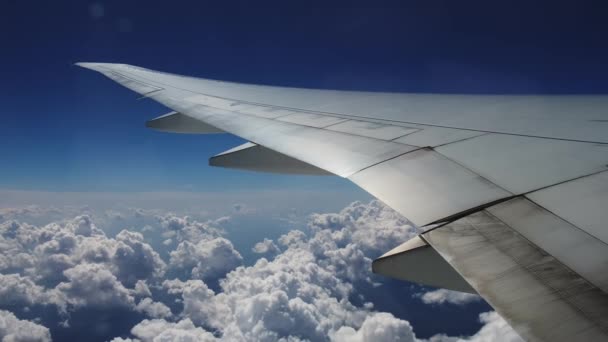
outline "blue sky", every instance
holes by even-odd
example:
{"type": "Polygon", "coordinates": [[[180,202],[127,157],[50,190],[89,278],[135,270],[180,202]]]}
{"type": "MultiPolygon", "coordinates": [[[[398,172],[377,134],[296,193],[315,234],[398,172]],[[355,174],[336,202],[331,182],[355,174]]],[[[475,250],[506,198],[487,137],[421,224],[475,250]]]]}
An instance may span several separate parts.
{"type": "Polygon", "coordinates": [[[601,12],[590,2],[578,7],[552,2],[485,4],[481,2],[454,3],[448,2],[348,2],[349,6],[309,2],[208,2],[62,1],[31,3],[12,1],[2,4],[0,74],[4,75],[1,94],[3,143],[0,148],[4,166],[0,170],[0,188],[63,191],[143,191],[147,190],[204,191],[251,188],[311,188],[347,191],[351,186],[336,178],[308,177],[284,177],[208,168],[207,158],[243,142],[230,135],[198,136],[164,134],[144,129],[144,121],[166,112],[165,108],[148,100],[135,101],[137,95],[96,74],[71,66],[76,61],[123,62],[165,71],[233,81],[306,87],[395,91],[469,93],[600,93],[608,91],[606,24],[601,12]]]}

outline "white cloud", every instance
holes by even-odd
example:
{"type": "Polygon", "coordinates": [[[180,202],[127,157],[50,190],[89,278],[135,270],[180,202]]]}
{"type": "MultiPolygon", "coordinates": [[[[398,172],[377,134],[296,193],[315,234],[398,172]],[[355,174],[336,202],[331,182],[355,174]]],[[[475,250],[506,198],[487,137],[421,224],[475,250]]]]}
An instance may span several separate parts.
{"type": "Polygon", "coordinates": [[[491,311],[493,312],[480,313],[480,322],[484,324],[480,330],[475,334],[469,337],[460,338],[458,337],[452,337],[444,335],[436,335],[430,338],[430,342],[492,342],[496,341],[511,342],[523,342],[523,340],[506,322],[503,318],[498,315],[498,313],[491,311]]]}
{"type": "Polygon", "coordinates": [[[221,277],[234,268],[242,264],[243,258],[235,248],[230,241],[224,238],[219,237],[208,240],[201,240],[197,243],[192,243],[188,241],[184,241],[179,244],[176,249],[170,253],[170,267],[183,271],[190,271],[191,278],[200,279],[204,279],[217,278],[221,277]]]}
{"type": "Polygon", "coordinates": [[[280,245],[285,247],[289,246],[293,246],[297,244],[304,243],[307,239],[307,235],[303,232],[300,230],[292,230],[286,234],[282,235],[278,240],[278,241],[280,245]]]}
{"type": "MultiPolygon", "coordinates": [[[[379,254],[416,234],[416,229],[400,216],[377,201],[368,204],[354,203],[337,214],[312,215],[309,236],[301,231],[292,231],[277,239],[283,250],[271,261],[261,257],[254,265],[247,267],[240,266],[228,273],[220,282],[221,292],[215,293],[201,280],[167,280],[162,284],[169,294],[182,297],[183,311],[177,315],[185,321],[185,334],[201,334],[210,339],[205,333],[213,331],[217,338],[234,341],[325,341],[330,337],[336,341],[415,341],[415,335],[409,323],[390,314],[370,311],[374,305],[355,306],[350,300],[351,296],[357,294],[353,284],[359,281],[369,282],[371,255],[379,254]]],[[[184,240],[172,254],[171,267],[196,268],[204,265],[212,256],[216,262],[232,259],[231,253],[203,253],[223,239],[214,238],[192,243],[184,240]]],[[[143,340],[151,340],[160,336],[162,329],[180,330],[177,324],[162,320],[146,320],[132,330],[133,335],[143,340]]],[[[274,245],[271,240],[266,240],[254,250],[264,251],[274,245]]]]}
{"type": "Polygon", "coordinates": [[[524,342],[521,338],[506,322],[506,321],[495,312],[480,313],[480,322],[484,324],[480,331],[467,340],[474,342],[488,342],[500,340],[506,342],[524,342]]]}
{"type": "Polygon", "coordinates": [[[134,307],[134,299],[127,288],[125,288],[115,275],[102,265],[98,264],[81,264],[63,272],[68,280],[67,282],[62,282],[56,287],[56,291],[62,296],[69,305],[76,307],[98,307],[102,308],[113,307],[134,307]]]}
{"type": "Polygon", "coordinates": [[[340,247],[344,246],[349,243],[355,243],[359,249],[368,256],[374,256],[385,252],[417,235],[418,231],[407,219],[375,199],[374,200],[367,204],[355,202],[343,209],[339,213],[321,214],[315,214],[311,216],[309,225],[314,232],[321,232],[325,234],[340,247]]]}
{"type": "Polygon", "coordinates": [[[477,295],[463,292],[447,290],[448,289],[438,289],[436,290],[414,295],[419,298],[426,304],[442,304],[446,303],[458,305],[464,305],[473,302],[481,301],[481,297],[477,295]]]}
{"type": "Polygon", "coordinates": [[[6,306],[9,305],[23,305],[46,304],[53,302],[52,298],[43,287],[36,284],[28,277],[24,277],[17,274],[7,274],[9,275],[0,274],[0,305],[6,306]]]}
{"type": "Polygon", "coordinates": [[[96,227],[91,220],[90,216],[86,215],[81,215],[68,222],[65,226],[65,229],[69,230],[76,235],[87,236],[87,237],[96,235],[103,236],[105,235],[103,231],[96,227]]]}
{"type": "Polygon", "coordinates": [[[112,259],[112,264],[116,269],[114,273],[121,279],[122,283],[128,286],[133,285],[140,279],[149,279],[161,277],[165,271],[165,264],[159,255],[149,244],[145,243],[142,233],[123,230],[116,236],[115,240],[117,241],[112,259]]]}
{"type": "Polygon", "coordinates": [[[343,327],[331,336],[333,341],[338,342],[363,342],[367,341],[382,342],[412,342],[416,340],[415,336],[409,322],[395,318],[391,313],[373,313],[368,316],[357,331],[351,327],[343,327]]]}
{"type": "Polygon", "coordinates": [[[48,328],[32,322],[24,320],[20,320],[12,313],[4,310],[0,310],[0,340],[8,342],[42,342],[51,341],[51,336],[48,328]]]}
{"type": "Polygon", "coordinates": [[[135,310],[139,312],[145,313],[148,317],[155,318],[167,318],[173,315],[169,307],[164,304],[160,302],[155,302],[150,298],[144,298],[136,305],[135,310]]]}
{"type": "Polygon", "coordinates": [[[170,232],[175,232],[170,236],[164,236],[168,237],[176,236],[177,241],[187,241],[192,243],[196,243],[203,240],[207,240],[224,235],[224,230],[214,227],[215,221],[201,222],[193,219],[187,216],[180,217],[173,214],[167,214],[165,215],[158,215],[156,216],[161,225],[162,228],[170,232]]]}
{"type": "Polygon", "coordinates": [[[201,325],[220,328],[226,325],[232,314],[230,307],[223,302],[224,296],[216,297],[214,292],[201,280],[189,280],[184,282],[176,279],[174,280],[168,280],[163,283],[163,287],[167,289],[168,293],[175,295],[181,295],[183,304],[183,309],[181,316],[192,320],[200,326],[201,325]]]}
{"type": "Polygon", "coordinates": [[[28,275],[37,282],[49,286],[53,286],[65,280],[64,271],[82,263],[95,263],[104,264],[125,284],[132,287],[138,279],[150,279],[162,276],[164,272],[165,264],[151,246],[144,242],[141,234],[124,230],[117,235],[115,239],[109,238],[98,228],[93,224],[89,216],[82,215],[70,220],[66,220],[65,224],[53,223],[40,227],[11,221],[0,224],[0,270],[4,273],[23,273],[28,275]]]}
{"type": "Polygon", "coordinates": [[[151,292],[148,286],[144,280],[138,280],[136,284],[132,293],[136,296],[144,297],[148,297],[152,296],[151,292]]]}
{"type": "Polygon", "coordinates": [[[253,252],[257,254],[263,254],[271,256],[273,256],[276,254],[280,253],[280,250],[276,244],[270,239],[264,238],[265,239],[261,242],[256,243],[252,249],[253,252]]]}
{"type": "Polygon", "coordinates": [[[143,342],[160,341],[204,342],[210,341],[217,342],[216,338],[210,333],[199,327],[196,327],[188,318],[175,323],[171,323],[164,320],[155,319],[153,320],[145,320],[134,327],[131,331],[131,333],[143,342]]]}
{"type": "MultiPolygon", "coordinates": [[[[221,282],[221,292],[216,294],[200,280],[178,281],[167,281],[163,284],[171,294],[181,294],[184,309],[180,316],[190,319],[196,325],[219,331],[224,339],[274,341],[284,338],[308,339],[314,341],[323,340],[342,329],[340,334],[345,335],[350,329],[357,335],[372,334],[374,325],[386,324],[386,331],[400,331],[406,326],[411,330],[407,322],[381,315],[369,321],[366,326],[361,327],[370,314],[367,308],[358,308],[348,300],[353,291],[352,280],[368,281],[371,260],[365,253],[370,252],[379,253],[413,234],[415,229],[402,218],[378,202],[373,202],[369,205],[355,203],[337,214],[313,215],[310,239],[302,231],[293,231],[279,238],[279,243],[286,248],[271,261],[261,258],[251,267],[239,267],[227,274],[221,282]],[[377,236],[381,242],[379,246],[373,243],[377,236]]],[[[196,245],[184,242],[172,254],[172,265],[196,268],[198,260],[206,260],[208,253],[201,258],[196,245]]],[[[278,248],[270,239],[255,248],[260,251],[278,248]]],[[[225,253],[212,253],[217,260],[230,260],[225,253]]]]}
{"type": "Polygon", "coordinates": [[[157,252],[143,240],[143,236],[139,233],[123,230],[113,239],[108,237],[93,224],[89,216],[79,216],[71,220],[67,220],[65,224],[53,223],[40,227],[11,221],[0,224],[0,249],[2,253],[0,260],[0,271],[7,273],[11,272],[22,273],[32,278],[35,282],[47,287],[52,287],[65,280],[65,271],[79,265],[91,263],[102,264],[116,276],[125,286],[134,286],[138,280],[147,279],[154,279],[162,276],[165,270],[166,265],[157,252]]]}

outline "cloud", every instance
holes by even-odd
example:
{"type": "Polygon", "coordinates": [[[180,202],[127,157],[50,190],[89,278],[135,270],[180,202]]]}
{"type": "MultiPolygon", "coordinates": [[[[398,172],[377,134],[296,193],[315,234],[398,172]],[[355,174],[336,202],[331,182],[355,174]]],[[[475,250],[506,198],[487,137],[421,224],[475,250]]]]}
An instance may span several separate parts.
{"type": "Polygon", "coordinates": [[[141,233],[124,230],[115,237],[116,243],[115,250],[112,259],[112,263],[117,269],[115,272],[124,284],[129,285],[133,285],[139,280],[144,279],[159,278],[165,273],[165,264],[159,255],[149,244],[145,243],[141,233]]]}
{"type": "Polygon", "coordinates": [[[273,256],[279,253],[280,251],[279,247],[270,239],[264,238],[265,239],[261,242],[256,243],[252,249],[253,252],[257,254],[263,254],[269,256],[273,256]]]}
{"type": "Polygon", "coordinates": [[[202,222],[194,220],[188,216],[177,216],[173,214],[168,214],[164,215],[157,215],[156,217],[162,228],[169,232],[175,233],[168,237],[176,236],[177,241],[187,241],[192,243],[196,243],[203,240],[208,240],[214,238],[224,236],[224,231],[223,230],[214,226],[215,225],[219,225],[229,219],[224,217],[217,220],[202,222]]]}
{"type": "MultiPolygon", "coordinates": [[[[386,325],[386,335],[376,334],[377,338],[389,338],[397,332],[410,331],[405,336],[413,336],[409,323],[389,315],[377,315],[369,311],[370,306],[358,307],[349,301],[349,297],[355,293],[352,281],[369,281],[371,259],[367,255],[381,252],[415,233],[415,228],[404,219],[380,203],[375,201],[367,205],[355,203],[336,214],[313,215],[309,228],[311,233],[310,238],[303,231],[293,231],[280,237],[278,241],[285,249],[281,252],[273,242],[268,239],[253,248],[263,252],[271,249],[279,253],[271,261],[261,257],[254,265],[248,267],[238,266],[220,282],[220,292],[213,292],[202,280],[179,280],[165,281],[163,285],[170,294],[181,296],[183,307],[180,317],[190,319],[194,325],[218,332],[223,339],[251,341],[257,340],[276,341],[281,339],[323,341],[330,335],[341,336],[372,336],[376,326],[386,325]]],[[[231,259],[228,253],[205,253],[201,256],[200,250],[210,250],[209,246],[200,248],[191,243],[183,242],[172,254],[172,265],[196,269],[201,260],[206,261],[211,254],[218,261],[231,259]]]]}
{"type": "MultiPolygon", "coordinates": [[[[126,324],[118,334],[102,336],[106,340],[130,330],[132,340],[204,340],[265,341],[390,340],[415,341],[416,337],[409,322],[391,314],[374,311],[374,305],[367,302],[365,289],[370,289],[384,282],[370,273],[370,262],[377,256],[417,234],[417,229],[397,213],[376,200],[366,204],[356,202],[334,214],[313,214],[302,230],[293,230],[273,240],[265,239],[252,248],[263,256],[250,266],[243,266],[243,259],[216,220],[199,220],[170,213],[137,210],[105,211],[100,216],[93,212],[38,226],[12,220],[0,224],[0,296],[11,298],[11,303],[0,301],[0,306],[19,305],[26,307],[41,305],[56,305],[62,319],[84,313],[94,322],[97,316],[117,312],[116,319],[126,324]],[[99,228],[97,219],[121,222],[112,234],[99,228]],[[123,229],[127,221],[134,218],[146,228],[145,236],[135,228],[123,229]],[[163,245],[163,239],[172,239],[172,244],[163,245]]],[[[483,329],[470,339],[510,332],[509,327],[495,315],[482,316],[483,329]]],[[[431,300],[456,301],[456,295],[439,291],[431,300]]],[[[435,335],[437,341],[449,341],[455,337],[435,335]]],[[[58,323],[44,323],[53,330],[58,323]]]]}
{"type": "Polygon", "coordinates": [[[363,342],[367,341],[384,342],[407,342],[416,340],[413,330],[408,321],[395,318],[391,313],[373,313],[367,317],[361,326],[358,330],[348,327],[340,328],[337,332],[332,335],[332,340],[336,342],[363,342]]]}
{"type": "Polygon", "coordinates": [[[192,243],[188,241],[181,242],[174,251],[170,252],[170,267],[182,271],[186,271],[190,270],[190,277],[197,279],[216,279],[221,277],[231,270],[242,264],[243,258],[229,240],[220,237],[209,240],[201,240],[197,243],[192,243]]]}
{"type": "MultiPolygon", "coordinates": [[[[176,279],[163,281],[163,287],[169,295],[181,297],[182,311],[176,315],[182,320],[178,323],[160,319],[143,321],[132,329],[132,335],[145,341],[169,335],[173,338],[179,332],[183,336],[200,335],[200,338],[237,341],[325,341],[329,339],[337,341],[416,341],[416,337],[410,323],[388,313],[374,312],[371,302],[358,306],[350,300],[354,297],[364,300],[364,294],[357,292],[356,283],[371,283],[370,265],[372,257],[417,234],[416,229],[400,216],[379,202],[374,200],[370,204],[354,203],[338,213],[312,215],[307,233],[293,230],[277,239],[281,249],[268,238],[253,248],[261,253],[272,249],[276,255],[270,260],[261,257],[253,266],[240,266],[225,274],[217,291],[212,290],[197,274],[199,267],[212,267],[216,264],[233,264],[232,246],[223,238],[207,238],[194,243],[183,241],[171,255],[170,267],[192,270],[191,279],[183,280],[176,279]]],[[[179,224],[181,230],[187,226],[186,220],[179,224]]],[[[448,338],[437,334],[437,338],[448,338]]],[[[222,273],[231,267],[224,267],[222,273]]]]}
{"type": "Polygon", "coordinates": [[[64,223],[53,223],[40,227],[14,221],[6,222],[0,225],[0,249],[2,253],[0,260],[0,270],[4,273],[14,272],[29,275],[33,280],[46,286],[53,286],[65,280],[65,271],[81,264],[88,263],[103,264],[126,285],[131,286],[141,279],[152,279],[161,277],[165,270],[166,265],[157,252],[148,244],[144,242],[143,237],[140,233],[123,230],[114,238],[108,238],[103,231],[96,227],[89,216],[81,215],[64,223]]]}
{"type": "Polygon", "coordinates": [[[68,304],[75,307],[99,307],[103,308],[114,307],[134,307],[134,299],[128,289],[123,286],[116,276],[102,265],[98,264],[81,264],[63,272],[68,280],[67,282],[62,282],[56,287],[56,291],[63,297],[68,304]]]}
{"type": "Polygon", "coordinates": [[[168,322],[164,320],[156,319],[154,320],[145,320],[134,327],[131,331],[131,333],[143,342],[154,341],[197,341],[204,342],[211,341],[216,342],[217,340],[212,334],[199,327],[196,327],[188,318],[175,323],[168,322]]]}
{"type": "Polygon", "coordinates": [[[488,312],[480,314],[480,322],[484,324],[480,331],[467,340],[469,341],[476,342],[487,342],[499,340],[506,342],[522,342],[523,340],[506,322],[506,321],[495,312],[488,312]]]}
{"type": "Polygon", "coordinates": [[[415,294],[415,296],[420,298],[425,304],[442,304],[446,303],[458,305],[464,305],[472,302],[476,302],[482,300],[478,295],[444,289],[435,290],[419,294],[415,294]]]}
{"type": "Polygon", "coordinates": [[[374,257],[417,235],[419,231],[405,218],[379,201],[374,200],[367,204],[355,202],[343,209],[339,213],[319,214],[311,215],[309,226],[313,232],[321,233],[330,235],[330,239],[336,243],[339,248],[349,243],[355,243],[359,249],[369,257],[374,257]]]}
{"type": "Polygon", "coordinates": [[[135,285],[133,292],[134,296],[152,296],[151,292],[148,286],[145,281],[141,280],[138,280],[135,285]]]}
{"type": "Polygon", "coordinates": [[[163,282],[163,287],[167,290],[169,294],[182,296],[183,309],[180,315],[182,317],[186,317],[196,322],[200,325],[205,325],[211,327],[221,327],[231,313],[229,307],[216,299],[214,291],[209,288],[202,280],[194,280],[182,281],[176,279],[172,280],[167,280],[163,282]]]}
{"type": "Polygon", "coordinates": [[[42,342],[51,341],[51,337],[49,329],[41,325],[25,320],[20,320],[12,313],[4,310],[0,310],[0,340],[8,342],[42,342]]]}
{"type": "Polygon", "coordinates": [[[136,311],[145,313],[148,316],[154,318],[167,318],[173,315],[169,307],[164,304],[160,302],[155,302],[150,298],[144,298],[139,302],[135,308],[136,311]]]}
{"type": "Polygon", "coordinates": [[[480,313],[480,322],[484,324],[480,330],[475,334],[469,337],[464,338],[445,336],[447,335],[436,335],[430,338],[429,342],[491,342],[495,341],[512,342],[523,342],[523,340],[506,322],[506,321],[495,312],[480,313]]]}
{"type": "Polygon", "coordinates": [[[0,274],[0,305],[4,306],[17,305],[24,305],[47,304],[54,301],[49,297],[51,297],[43,287],[36,284],[28,277],[24,277],[18,274],[7,274],[9,275],[0,274]]]}

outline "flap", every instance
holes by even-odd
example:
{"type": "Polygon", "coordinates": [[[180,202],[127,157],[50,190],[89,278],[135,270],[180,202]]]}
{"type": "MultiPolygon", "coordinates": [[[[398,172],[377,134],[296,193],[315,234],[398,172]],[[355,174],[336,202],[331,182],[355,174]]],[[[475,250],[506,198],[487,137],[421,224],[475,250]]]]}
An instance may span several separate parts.
{"type": "Polygon", "coordinates": [[[208,165],[213,166],[238,169],[262,172],[289,174],[326,175],[331,175],[331,173],[317,167],[253,143],[248,142],[210,158],[208,165]]]}
{"type": "Polygon", "coordinates": [[[208,134],[225,133],[223,131],[199,120],[194,119],[186,115],[174,111],[146,122],[146,127],[165,132],[176,133],[201,134],[208,134]]]}
{"type": "Polygon", "coordinates": [[[439,254],[418,235],[373,261],[372,268],[373,272],[379,274],[393,278],[453,290],[472,293],[477,293],[439,254]]]}

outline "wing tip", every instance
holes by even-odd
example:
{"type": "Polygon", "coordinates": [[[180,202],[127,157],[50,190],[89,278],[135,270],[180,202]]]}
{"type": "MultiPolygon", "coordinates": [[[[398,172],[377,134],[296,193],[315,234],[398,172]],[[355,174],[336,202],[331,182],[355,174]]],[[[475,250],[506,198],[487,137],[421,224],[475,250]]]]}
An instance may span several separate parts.
{"type": "Polygon", "coordinates": [[[106,63],[102,63],[84,62],[77,62],[73,64],[76,66],[78,66],[87,69],[100,72],[104,70],[104,65],[108,65],[106,63]]]}

